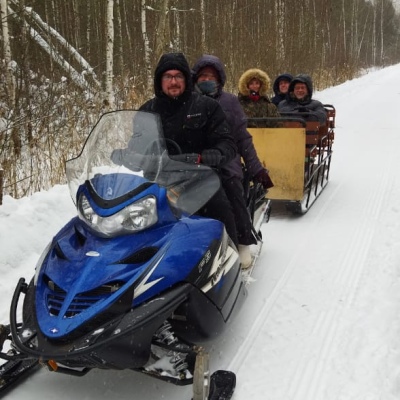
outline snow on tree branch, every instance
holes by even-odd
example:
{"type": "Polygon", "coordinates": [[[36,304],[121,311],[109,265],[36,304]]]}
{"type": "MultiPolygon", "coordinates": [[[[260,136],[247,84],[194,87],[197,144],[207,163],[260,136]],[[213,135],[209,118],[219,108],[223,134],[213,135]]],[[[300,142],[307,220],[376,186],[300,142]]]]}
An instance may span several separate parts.
{"type": "Polygon", "coordinates": [[[58,32],[43,21],[39,15],[30,9],[26,8],[26,12],[30,14],[35,21],[39,24],[39,26],[52,35],[75,59],[82,67],[85,72],[91,75],[95,82],[98,87],[102,85],[97,81],[96,76],[93,69],[89,64],[73,46],[69,44],[65,38],[61,36],[58,32]]]}
{"type": "MultiPolygon", "coordinates": [[[[89,64],[79,53],[76,49],[72,46],[55,30],[42,20],[38,14],[33,11],[31,7],[27,7],[23,10],[25,14],[31,16],[34,21],[38,24],[40,28],[51,34],[66,50],[78,63],[83,68],[83,73],[81,74],[56,51],[33,27],[29,26],[28,31],[31,37],[45,52],[49,54],[64,71],[66,71],[74,82],[76,84],[83,89],[91,89],[91,85],[84,77],[85,74],[90,75],[96,87],[95,90],[101,89],[101,84],[97,79],[92,67],[89,64]]],[[[20,21],[22,19],[14,12],[10,6],[8,8],[10,15],[20,21]]]]}

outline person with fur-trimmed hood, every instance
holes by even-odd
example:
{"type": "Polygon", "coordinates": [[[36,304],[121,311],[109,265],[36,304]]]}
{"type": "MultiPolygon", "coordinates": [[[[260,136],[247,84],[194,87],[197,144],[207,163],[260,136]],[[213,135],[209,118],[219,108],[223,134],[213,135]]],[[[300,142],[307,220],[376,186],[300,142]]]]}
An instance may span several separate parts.
{"type": "MultiPolygon", "coordinates": [[[[268,93],[270,89],[270,79],[267,73],[257,68],[253,68],[244,72],[239,79],[238,86],[239,92],[238,97],[241,105],[248,119],[255,118],[271,118],[280,116],[276,106],[272,104],[268,96],[268,93]]],[[[248,127],[265,127],[276,126],[277,123],[249,121],[248,123],[248,127]]]]}
{"type": "Polygon", "coordinates": [[[289,87],[290,83],[293,79],[292,75],[288,73],[283,73],[278,76],[275,80],[273,84],[273,89],[274,95],[271,99],[271,102],[277,106],[281,101],[285,100],[289,87]]]}
{"type": "Polygon", "coordinates": [[[282,114],[287,113],[301,113],[301,117],[310,121],[318,121],[322,126],[326,124],[327,116],[326,110],[321,102],[312,98],[313,92],[313,86],[311,76],[304,74],[299,74],[293,78],[289,86],[288,93],[285,100],[279,103],[278,109],[282,114]]]}
{"type": "MultiPolygon", "coordinates": [[[[221,175],[220,169],[226,163],[235,158],[237,152],[237,148],[224,112],[218,102],[213,99],[199,94],[193,91],[191,71],[185,56],[181,53],[167,53],[162,55],[156,67],[154,75],[154,88],[155,96],[142,105],[139,110],[160,114],[164,137],[176,143],[179,147],[182,153],[195,153],[201,155],[201,162],[212,167],[221,175]]],[[[218,191],[198,213],[198,214],[219,220],[224,224],[227,232],[234,244],[238,246],[235,218],[233,212],[231,204],[222,187],[218,191]]]]}
{"type": "Polygon", "coordinates": [[[236,96],[223,90],[226,80],[226,73],[222,62],[217,56],[205,54],[196,61],[192,69],[193,78],[195,90],[199,93],[217,100],[224,111],[230,124],[234,138],[238,148],[238,153],[235,159],[221,168],[222,176],[222,183],[235,212],[239,244],[239,253],[243,269],[251,265],[251,257],[249,245],[256,243],[252,230],[252,223],[249,215],[244,197],[242,164],[241,159],[242,157],[251,177],[262,183],[265,189],[273,186],[267,170],[261,163],[254,147],[252,137],[246,127],[246,117],[236,96]]]}

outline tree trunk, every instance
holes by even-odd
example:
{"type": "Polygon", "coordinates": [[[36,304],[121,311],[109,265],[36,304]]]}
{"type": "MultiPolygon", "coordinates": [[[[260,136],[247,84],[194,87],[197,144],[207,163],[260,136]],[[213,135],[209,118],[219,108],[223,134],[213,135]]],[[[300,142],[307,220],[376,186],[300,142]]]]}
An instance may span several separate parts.
{"type": "Polygon", "coordinates": [[[275,3],[275,9],[276,23],[275,27],[276,47],[276,57],[277,64],[280,68],[284,63],[285,57],[286,59],[285,52],[285,47],[284,43],[285,39],[285,31],[284,33],[285,25],[285,6],[283,2],[285,0],[277,0],[275,3]]]}
{"type": "Polygon", "coordinates": [[[152,85],[151,64],[151,53],[147,29],[146,12],[146,0],[142,0],[141,5],[141,28],[144,45],[144,53],[145,69],[147,86],[146,90],[150,90],[152,85]]]}
{"type": "Polygon", "coordinates": [[[162,0],[161,9],[158,14],[159,14],[157,32],[155,46],[155,53],[154,51],[155,60],[158,60],[163,53],[164,53],[165,47],[169,42],[167,32],[167,21],[169,10],[169,0],[162,0]]]}
{"type": "Polygon", "coordinates": [[[372,36],[371,40],[372,46],[372,65],[376,65],[376,60],[377,50],[376,46],[377,46],[376,36],[377,12],[377,1],[375,0],[373,4],[373,17],[372,36]]]}
{"type": "Polygon", "coordinates": [[[12,59],[10,40],[8,22],[8,0],[1,0],[0,2],[2,31],[3,39],[3,57],[5,61],[7,68],[6,72],[7,72],[6,80],[7,82],[7,92],[9,100],[9,106],[12,111],[15,107],[15,81],[11,63],[12,59]]]}
{"type": "Polygon", "coordinates": [[[123,41],[122,34],[122,26],[121,9],[120,0],[116,0],[116,18],[114,26],[115,26],[116,38],[115,37],[116,43],[117,52],[116,57],[117,63],[117,67],[114,66],[114,75],[119,74],[117,75],[121,75],[123,72],[124,68],[123,67],[124,61],[123,44],[122,46],[123,41]]]}
{"type": "Polygon", "coordinates": [[[200,47],[201,51],[203,54],[207,53],[206,38],[206,31],[205,12],[205,0],[201,0],[200,6],[201,24],[201,36],[200,47]]]}
{"type": "Polygon", "coordinates": [[[113,10],[114,6],[114,0],[107,0],[107,37],[106,60],[106,78],[105,82],[106,94],[105,102],[106,108],[110,109],[114,109],[115,105],[113,91],[113,57],[114,35],[113,10]]]}

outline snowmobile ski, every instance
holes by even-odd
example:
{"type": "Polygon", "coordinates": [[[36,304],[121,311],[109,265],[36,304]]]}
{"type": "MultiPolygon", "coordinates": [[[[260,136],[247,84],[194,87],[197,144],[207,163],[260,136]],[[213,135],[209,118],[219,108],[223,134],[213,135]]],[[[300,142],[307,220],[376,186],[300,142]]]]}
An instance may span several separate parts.
{"type": "Polygon", "coordinates": [[[11,360],[7,362],[0,366],[0,393],[2,394],[7,391],[11,389],[15,386],[20,383],[20,381],[28,376],[35,371],[35,370],[39,365],[38,359],[27,359],[25,360],[11,360]]]}

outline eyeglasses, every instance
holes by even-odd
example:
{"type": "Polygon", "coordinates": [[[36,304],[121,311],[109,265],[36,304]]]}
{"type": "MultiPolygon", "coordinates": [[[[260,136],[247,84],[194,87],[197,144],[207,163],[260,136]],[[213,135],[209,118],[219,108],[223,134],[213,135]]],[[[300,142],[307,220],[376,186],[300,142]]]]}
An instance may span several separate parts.
{"type": "Polygon", "coordinates": [[[182,74],[171,75],[169,74],[164,74],[166,75],[162,75],[162,80],[165,81],[172,81],[174,78],[177,82],[181,82],[185,80],[185,76],[182,74]]]}

